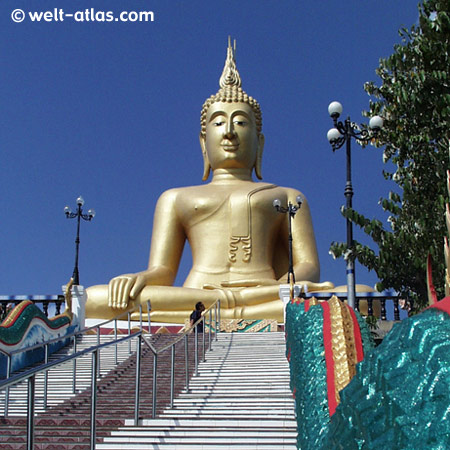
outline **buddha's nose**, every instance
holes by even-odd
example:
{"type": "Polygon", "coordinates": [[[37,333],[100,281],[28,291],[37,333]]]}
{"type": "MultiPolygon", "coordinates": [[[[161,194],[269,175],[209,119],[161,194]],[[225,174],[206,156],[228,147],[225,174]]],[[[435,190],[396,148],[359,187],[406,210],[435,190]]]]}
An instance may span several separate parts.
{"type": "Polygon", "coordinates": [[[234,137],[235,135],[234,126],[233,128],[233,123],[231,120],[227,122],[225,131],[224,136],[226,138],[230,139],[234,137]]]}

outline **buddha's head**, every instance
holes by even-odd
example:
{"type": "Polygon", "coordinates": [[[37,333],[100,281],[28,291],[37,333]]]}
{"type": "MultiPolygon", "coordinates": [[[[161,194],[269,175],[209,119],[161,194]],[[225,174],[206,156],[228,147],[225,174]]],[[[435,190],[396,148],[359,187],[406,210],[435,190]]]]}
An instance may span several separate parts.
{"type": "Polygon", "coordinates": [[[207,179],[211,168],[247,168],[251,170],[255,169],[256,176],[261,179],[261,166],[264,137],[261,131],[262,127],[262,117],[259,103],[253,98],[245,93],[241,87],[241,80],[235,64],[235,43],[233,48],[229,39],[225,66],[220,81],[220,88],[218,92],[206,100],[201,111],[201,125],[200,140],[204,161],[203,181],[207,179]]]}

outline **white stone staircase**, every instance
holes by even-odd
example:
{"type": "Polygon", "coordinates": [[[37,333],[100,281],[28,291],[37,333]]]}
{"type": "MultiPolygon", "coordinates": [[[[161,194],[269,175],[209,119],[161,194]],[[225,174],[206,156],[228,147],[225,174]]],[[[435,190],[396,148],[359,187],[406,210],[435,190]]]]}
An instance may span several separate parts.
{"type": "Polygon", "coordinates": [[[189,392],[183,391],[174,402],[174,408],[165,410],[157,419],[142,419],[138,427],[133,427],[133,421],[127,420],[126,425],[105,438],[103,443],[98,443],[96,448],[109,450],[122,449],[184,449],[207,450],[236,449],[292,450],[296,449],[296,422],[294,416],[294,403],[289,386],[289,369],[285,354],[284,333],[222,333],[212,347],[212,351],[206,353],[206,361],[200,364],[198,374],[191,379],[189,392]]]}

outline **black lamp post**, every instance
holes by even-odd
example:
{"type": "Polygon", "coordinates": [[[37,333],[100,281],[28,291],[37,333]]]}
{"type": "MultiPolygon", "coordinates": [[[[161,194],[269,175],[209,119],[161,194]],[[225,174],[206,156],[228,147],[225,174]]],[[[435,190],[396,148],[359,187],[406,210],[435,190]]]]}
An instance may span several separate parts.
{"type": "Polygon", "coordinates": [[[295,283],[295,276],[293,268],[292,243],[292,234],[291,221],[295,216],[297,212],[301,207],[303,200],[302,196],[300,195],[296,196],[297,205],[292,204],[289,200],[287,207],[282,207],[280,199],[276,199],[273,201],[273,205],[279,213],[288,213],[289,250],[289,265],[287,283],[290,284],[292,274],[292,282],[295,283]]]}
{"type": "Polygon", "coordinates": [[[78,261],[79,249],[80,237],[79,239],[80,231],[80,220],[81,218],[87,221],[91,221],[95,215],[95,210],[89,209],[87,214],[83,214],[82,207],[84,204],[84,200],[80,195],[77,200],[77,212],[72,212],[69,206],[64,207],[64,212],[67,218],[77,218],[77,231],[75,243],[76,243],[76,247],[75,264],[72,279],[73,277],[73,285],[79,285],[79,278],[78,261]]]}
{"type": "MultiPolygon", "coordinates": [[[[374,116],[370,119],[369,124],[370,130],[366,129],[360,130],[358,126],[348,118],[343,122],[338,120],[343,108],[339,102],[334,101],[328,106],[328,111],[334,123],[334,127],[328,131],[327,137],[332,147],[333,152],[346,144],[346,160],[347,164],[346,175],[346,184],[344,194],[346,198],[346,209],[352,208],[352,201],[353,191],[351,179],[351,139],[354,138],[358,141],[368,143],[379,131],[383,125],[383,119],[379,116],[374,116]]],[[[347,301],[349,306],[355,308],[355,278],[354,255],[351,253],[353,249],[353,233],[351,220],[347,218],[347,245],[350,251],[346,259],[347,267],[346,266],[347,278],[347,301]]]]}

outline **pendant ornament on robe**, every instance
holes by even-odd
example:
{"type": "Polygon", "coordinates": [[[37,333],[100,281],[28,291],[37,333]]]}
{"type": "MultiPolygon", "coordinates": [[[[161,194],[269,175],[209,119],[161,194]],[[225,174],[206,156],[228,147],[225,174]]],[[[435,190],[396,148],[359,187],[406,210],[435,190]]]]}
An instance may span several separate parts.
{"type": "Polygon", "coordinates": [[[271,185],[260,186],[248,192],[243,192],[238,190],[232,193],[229,200],[230,218],[230,232],[229,255],[229,261],[233,263],[237,262],[237,255],[240,245],[243,253],[242,262],[250,262],[252,251],[251,226],[252,222],[251,199],[252,195],[263,190],[276,188],[276,185],[270,184],[271,185]]]}

